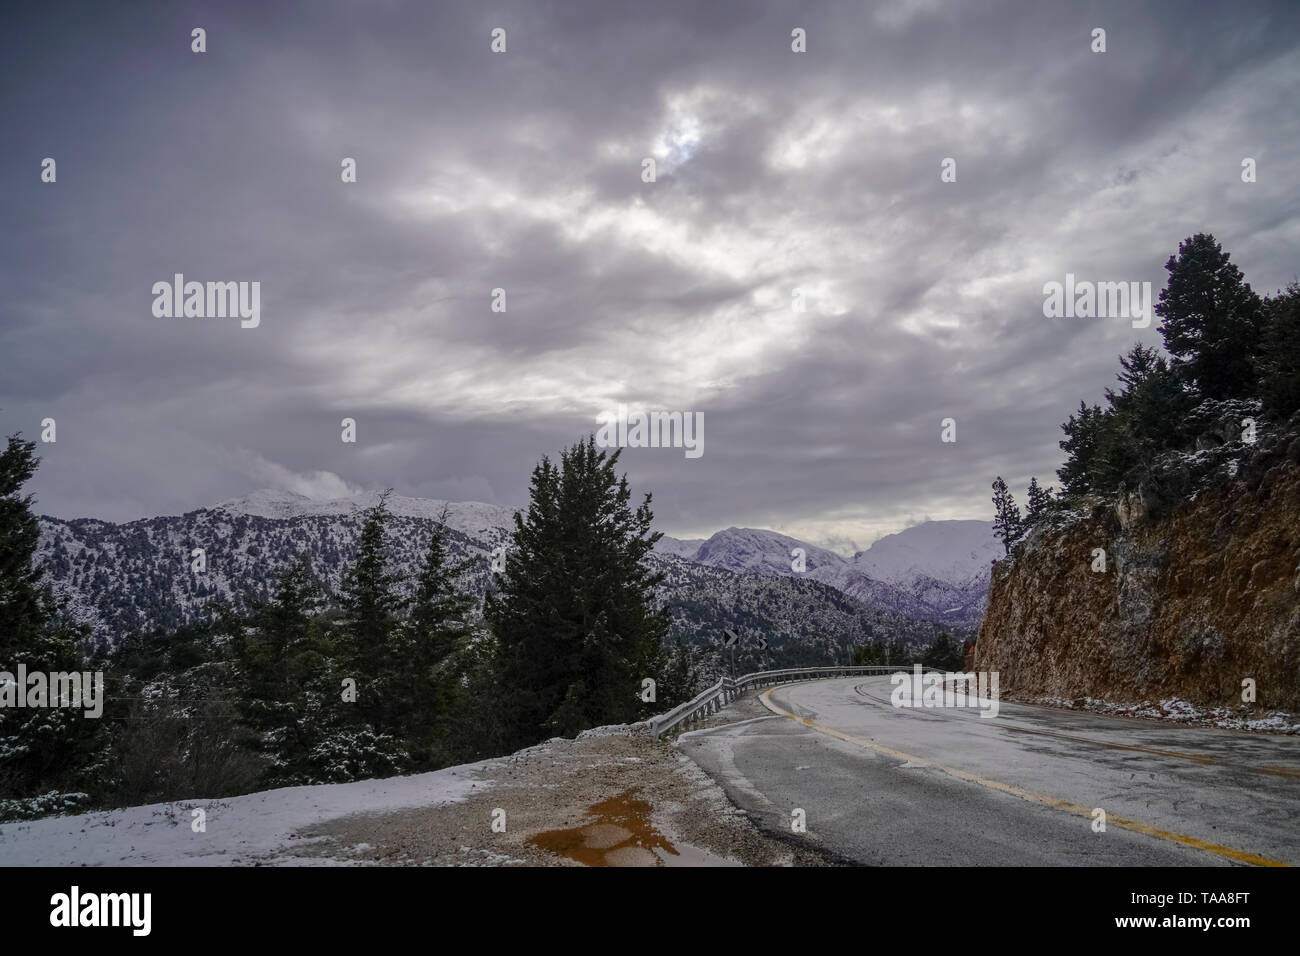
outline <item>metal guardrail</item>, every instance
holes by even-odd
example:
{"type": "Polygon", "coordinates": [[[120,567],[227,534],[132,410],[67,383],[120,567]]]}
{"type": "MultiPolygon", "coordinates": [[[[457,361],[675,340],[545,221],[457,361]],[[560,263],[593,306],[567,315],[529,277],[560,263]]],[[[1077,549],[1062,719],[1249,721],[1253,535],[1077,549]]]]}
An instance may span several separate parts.
{"type": "Polygon", "coordinates": [[[648,721],[653,737],[658,738],[682,725],[695,722],[716,712],[751,688],[801,680],[861,674],[891,674],[912,666],[908,664],[892,666],[871,665],[867,666],[821,667],[795,668],[750,673],[739,678],[722,677],[717,683],[694,698],[666,713],[652,718],[648,721]]]}

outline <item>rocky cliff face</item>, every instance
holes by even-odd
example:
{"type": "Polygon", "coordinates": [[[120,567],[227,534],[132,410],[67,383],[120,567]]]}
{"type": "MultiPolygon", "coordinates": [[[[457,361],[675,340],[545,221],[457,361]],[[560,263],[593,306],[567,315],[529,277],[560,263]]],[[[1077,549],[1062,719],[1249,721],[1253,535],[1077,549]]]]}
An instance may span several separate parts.
{"type": "Polygon", "coordinates": [[[1018,545],[1012,557],[995,564],[987,610],[977,642],[976,668],[999,671],[1002,693],[1134,701],[1176,697],[1209,706],[1241,705],[1243,678],[1256,681],[1256,708],[1300,711],[1300,436],[1284,428],[1256,447],[1231,444],[1165,460],[1157,471],[1160,479],[1113,503],[1096,503],[1086,512],[1059,515],[1018,545]],[[1097,548],[1105,550],[1106,571],[1093,571],[1097,548]],[[1185,493],[1170,498],[1171,486],[1185,493]]]}

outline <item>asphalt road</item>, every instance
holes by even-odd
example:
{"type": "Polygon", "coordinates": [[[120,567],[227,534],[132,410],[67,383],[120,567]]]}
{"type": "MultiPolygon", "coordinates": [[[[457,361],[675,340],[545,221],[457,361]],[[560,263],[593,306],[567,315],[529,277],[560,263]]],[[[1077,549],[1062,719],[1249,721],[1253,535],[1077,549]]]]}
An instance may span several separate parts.
{"type": "Polygon", "coordinates": [[[894,708],[888,676],[828,680],[780,686],[764,694],[765,704],[784,713],[683,735],[677,745],[723,786],[732,800],[762,826],[792,834],[795,809],[803,810],[807,832],[798,838],[864,865],[920,865],[1203,866],[1300,864],[1300,738],[1202,729],[1001,702],[998,717],[982,718],[977,710],[894,708]],[[1106,812],[1104,833],[1096,829],[1096,808],[1106,812]]]}

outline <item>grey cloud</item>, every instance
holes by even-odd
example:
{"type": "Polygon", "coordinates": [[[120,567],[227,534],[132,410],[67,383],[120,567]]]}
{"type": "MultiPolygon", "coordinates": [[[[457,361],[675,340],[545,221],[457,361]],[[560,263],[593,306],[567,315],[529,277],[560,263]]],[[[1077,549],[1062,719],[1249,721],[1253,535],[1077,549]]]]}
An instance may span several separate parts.
{"type": "Polygon", "coordinates": [[[1213,230],[1259,290],[1276,288],[1295,276],[1300,198],[1289,165],[1300,130],[1293,106],[1300,13],[1292,4],[814,2],[590,4],[343,4],[75,7],[60,15],[25,7],[0,41],[0,119],[10,144],[0,155],[4,202],[1,424],[34,436],[44,415],[58,417],[60,434],[35,482],[43,511],[120,518],[206,506],[264,479],[311,488],[392,486],[402,493],[522,504],[532,463],[593,429],[597,401],[624,400],[705,412],[705,457],[630,448],[622,458],[637,489],[654,491],[661,528],[687,535],[735,525],[824,526],[826,543],[868,545],[845,515],[895,530],[916,516],[987,517],[991,476],[1049,478],[1060,459],[1058,422],[1113,381],[1116,355],[1155,329],[1042,318],[1041,284],[1071,270],[1082,276],[1163,282],[1163,262],[1186,234],[1213,230]],[[193,279],[261,279],[264,318],[259,329],[150,316],[149,286],[179,271],[193,279]],[[677,108],[700,132],[689,158],[664,161],[658,183],[642,184],[639,170],[677,108]],[[1264,175],[1248,192],[1235,176],[1240,155],[1258,155],[1264,175]],[[819,291],[805,315],[787,314],[793,287],[819,291]],[[208,28],[209,54],[190,54],[187,33],[196,22],[208,28]],[[341,416],[358,418],[359,446],[338,441],[341,416]],[[488,53],[488,30],[507,27],[509,54],[488,53]],[[58,158],[58,184],[37,181],[40,158],[58,158]],[[1088,53],[1089,30],[1107,27],[1109,53],[1088,53]],[[809,30],[809,53],[789,53],[791,27],[809,30]],[[940,444],[938,421],[957,417],[958,444],[940,444]],[[339,183],[341,157],[358,159],[358,184],[339,183]],[[939,160],[957,158],[958,183],[939,183],[939,160]],[[488,293],[506,287],[510,312],[490,313],[488,293]]]}

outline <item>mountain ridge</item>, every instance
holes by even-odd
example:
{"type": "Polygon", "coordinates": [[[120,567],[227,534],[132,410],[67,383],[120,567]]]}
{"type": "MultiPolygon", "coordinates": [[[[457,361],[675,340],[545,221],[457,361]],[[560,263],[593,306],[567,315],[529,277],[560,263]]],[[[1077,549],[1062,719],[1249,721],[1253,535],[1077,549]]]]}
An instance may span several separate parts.
{"type": "MultiPolygon", "coordinates": [[[[69,599],[75,616],[86,623],[100,642],[112,643],[126,633],[193,622],[216,599],[234,604],[267,598],[276,576],[291,559],[308,557],[329,594],[338,594],[366,509],[374,505],[382,492],[370,491],[323,501],[289,491],[262,489],[178,516],[160,516],[121,523],[40,516],[41,542],[38,554],[56,589],[69,599]],[[190,572],[193,549],[203,547],[207,567],[203,575],[190,572]]],[[[895,630],[912,630],[906,621],[967,627],[977,622],[986,588],[920,574],[883,582],[854,567],[862,552],[851,559],[774,531],[731,527],[704,539],[660,538],[653,557],[683,594],[671,599],[694,610],[679,617],[679,633],[700,639],[703,618],[718,623],[753,617],[740,605],[765,602],[797,634],[798,603],[805,600],[833,618],[825,627],[845,635],[857,604],[889,618],[895,630]],[[790,551],[804,548],[807,571],[793,571],[790,551]],[[721,606],[700,589],[732,593],[721,606]],[[742,585],[747,578],[774,579],[742,585]],[[831,591],[851,600],[846,606],[831,591]]],[[[490,584],[489,555],[511,541],[515,509],[496,505],[390,495],[390,561],[408,577],[419,564],[430,528],[445,512],[452,560],[474,559],[462,583],[473,593],[482,594],[490,584]]],[[[758,637],[760,621],[748,628],[758,637]]]]}

